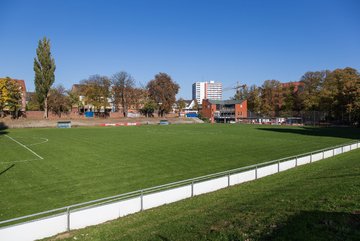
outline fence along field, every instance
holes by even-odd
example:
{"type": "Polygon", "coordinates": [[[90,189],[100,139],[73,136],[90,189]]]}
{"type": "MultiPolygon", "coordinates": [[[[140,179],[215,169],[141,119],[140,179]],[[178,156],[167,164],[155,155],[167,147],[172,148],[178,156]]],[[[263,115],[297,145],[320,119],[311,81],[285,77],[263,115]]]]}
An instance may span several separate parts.
{"type": "Polygon", "coordinates": [[[39,217],[47,214],[46,218],[39,219],[4,228],[0,228],[0,237],[12,240],[32,240],[49,236],[59,233],[98,224],[130,214],[151,208],[174,202],[198,195],[210,192],[277,173],[292,168],[317,161],[353,150],[360,148],[360,141],[356,141],[351,143],[290,157],[268,162],[258,164],[192,179],[181,181],[133,192],[74,205],[67,207],[18,218],[4,222],[0,222],[0,224],[16,221],[39,217]],[[63,211],[56,215],[49,215],[52,213],[59,212],[63,211]]]}
{"type": "Polygon", "coordinates": [[[41,160],[17,143],[2,135],[0,137],[1,145],[0,168],[0,190],[1,194],[0,205],[3,207],[0,212],[0,221],[8,219],[114,195],[200,176],[302,153],[335,145],[349,141],[359,136],[359,129],[323,129],[303,128],[261,127],[242,125],[175,125],[171,126],[157,126],[94,128],[76,128],[67,130],[53,129],[8,129],[8,136],[28,147],[37,154],[45,159],[41,160]],[[34,161],[16,163],[16,160],[36,157],[34,161]],[[12,164],[16,165],[7,170],[12,164]],[[6,163],[9,159],[13,163],[6,163]]]}
{"type": "MultiPolygon", "coordinates": [[[[359,194],[360,181],[358,177],[360,148],[358,149],[330,159],[307,165],[251,182],[204,195],[160,207],[152,210],[122,218],[106,223],[70,232],[57,238],[66,236],[64,240],[105,240],[109,241],[122,240],[156,240],[160,237],[167,240],[235,240],[357,240],[360,235],[359,220],[356,210],[360,210],[360,198],[359,194]]],[[[45,240],[52,240],[57,239],[53,237],[45,240]]]]}

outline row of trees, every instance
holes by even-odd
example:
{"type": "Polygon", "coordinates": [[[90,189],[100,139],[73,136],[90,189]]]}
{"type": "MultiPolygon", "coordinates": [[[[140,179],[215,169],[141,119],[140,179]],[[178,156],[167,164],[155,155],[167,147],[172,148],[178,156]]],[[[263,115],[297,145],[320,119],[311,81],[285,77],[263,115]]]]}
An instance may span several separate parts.
{"type": "Polygon", "coordinates": [[[96,75],[90,76],[89,78],[82,81],[76,90],[67,91],[61,86],[51,88],[55,80],[55,62],[50,50],[50,41],[46,37],[39,41],[34,60],[35,84],[36,94],[30,98],[29,108],[34,109],[38,108],[44,111],[44,118],[48,118],[49,109],[59,115],[70,110],[75,104],[79,107],[86,105],[91,105],[98,112],[106,112],[111,101],[116,111],[122,111],[123,115],[127,117],[129,108],[138,108],[142,105],[141,113],[147,116],[152,116],[155,110],[158,110],[158,114],[162,116],[170,111],[180,87],[172,79],[168,74],[164,73],[157,74],[154,79],[150,80],[145,88],[140,88],[136,87],[134,78],[126,72],[122,71],[115,74],[111,77],[96,75]],[[78,98],[82,96],[82,101],[78,98]]]}
{"type": "Polygon", "coordinates": [[[125,117],[126,115],[127,117],[129,108],[134,107],[138,107],[145,96],[145,92],[140,88],[136,88],[134,78],[126,72],[122,71],[115,74],[111,77],[96,75],[91,76],[87,79],[80,82],[79,88],[72,93],[79,100],[78,96],[83,96],[83,100],[77,106],[86,105],[90,105],[94,106],[94,111],[97,112],[103,111],[102,112],[106,113],[106,108],[112,103],[116,111],[121,111],[125,117]]]}
{"type": "MultiPolygon", "coordinates": [[[[126,117],[130,108],[138,110],[145,116],[152,117],[154,112],[157,110],[159,116],[162,116],[170,111],[172,106],[176,101],[175,97],[180,87],[172,80],[170,76],[164,73],[157,74],[154,79],[149,82],[145,88],[136,87],[134,78],[128,73],[123,71],[115,74],[111,77],[96,75],[91,76],[87,79],[81,81],[77,87],[71,90],[67,90],[61,85],[50,89],[48,94],[47,103],[47,109],[59,116],[63,113],[69,112],[73,107],[77,106],[79,112],[86,107],[92,106],[92,111],[94,111],[99,115],[106,115],[110,110],[106,108],[113,105],[115,113],[119,111],[126,117]]],[[[29,97],[28,110],[45,110],[44,102],[39,102],[38,91],[34,95],[29,97]]]]}
{"type": "MultiPolygon", "coordinates": [[[[69,112],[72,108],[73,104],[75,103],[72,98],[71,92],[70,91],[65,89],[62,85],[59,85],[55,87],[51,87],[48,94],[47,102],[47,106],[48,112],[50,111],[60,117],[62,113],[64,113],[69,112]]],[[[36,93],[28,93],[27,100],[28,98],[26,109],[32,111],[43,110],[45,113],[44,108],[44,103],[40,103],[39,100],[38,93],[34,92],[36,93]]]]}
{"type": "Polygon", "coordinates": [[[95,75],[91,76],[87,79],[82,81],[80,85],[77,93],[71,93],[75,96],[83,96],[85,104],[90,104],[95,107],[95,111],[99,112],[101,110],[106,113],[106,106],[109,106],[110,102],[112,103],[116,111],[121,111],[126,118],[127,118],[129,109],[140,109],[141,113],[147,116],[153,116],[154,111],[158,109],[158,115],[162,116],[170,111],[172,106],[175,102],[176,95],[179,89],[179,85],[175,83],[169,75],[165,73],[160,73],[155,75],[154,79],[150,80],[146,87],[141,88],[136,87],[134,78],[127,72],[122,71],[115,74],[111,77],[95,75]]]}
{"type": "Polygon", "coordinates": [[[275,116],[281,116],[297,115],[304,111],[321,111],[326,112],[326,119],[329,121],[337,121],[345,123],[360,123],[360,73],[355,69],[347,67],[343,69],[337,69],[333,71],[326,70],[322,71],[308,72],[303,75],[298,83],[290,84],[283,84],[276,80],[267,80],[260,86],[253,85],[239,90],[234,97],[234,99],[248,99],[248,110],[259,115],[272,117],[275,116]]]}

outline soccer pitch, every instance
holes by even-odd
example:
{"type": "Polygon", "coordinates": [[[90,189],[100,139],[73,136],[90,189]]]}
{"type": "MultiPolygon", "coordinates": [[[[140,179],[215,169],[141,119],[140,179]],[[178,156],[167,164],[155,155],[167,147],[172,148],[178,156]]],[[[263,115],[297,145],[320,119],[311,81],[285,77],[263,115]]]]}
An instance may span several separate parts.
{"type": "Polygon", "coordinates": [[[360,130],[348,128],[314,128],[237,125],[203,125],[142,126],[138,127],[101,127],[62,129],[10,129],[0,135],[0,221],[11,218],[82,202],[194,177],[231,169],[324,148],[347,142],[360,137],[360,130]]]}

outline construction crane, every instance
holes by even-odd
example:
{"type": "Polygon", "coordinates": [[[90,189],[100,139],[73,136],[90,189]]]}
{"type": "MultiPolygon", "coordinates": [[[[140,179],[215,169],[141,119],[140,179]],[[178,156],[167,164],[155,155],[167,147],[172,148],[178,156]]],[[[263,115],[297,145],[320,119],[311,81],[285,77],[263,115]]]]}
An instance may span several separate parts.
{"type": "Polygon", "coordinates": [[[246,84],[240,85],[239,81],[238,80],[236,86],[232,87],[224,88],[223,91],[227,91],[235,89],[236,90],[236,94],[239,94],[240,93],[240,89],[244,89],[243,90],[248,86],[246,84]]]}

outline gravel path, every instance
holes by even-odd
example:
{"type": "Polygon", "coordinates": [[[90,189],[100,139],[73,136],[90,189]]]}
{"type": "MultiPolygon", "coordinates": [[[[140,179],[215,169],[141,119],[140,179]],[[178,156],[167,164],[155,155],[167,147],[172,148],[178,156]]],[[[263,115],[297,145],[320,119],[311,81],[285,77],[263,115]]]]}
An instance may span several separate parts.
{"type": "Polygon", "coordinates": [[[0,127],[3,126],[9,128],[27,128],[50,127],[56,127],[58,121],[65,121],[70,120],[73,127],[82,126],[98,126],[105,123],[124,123],[128,122],[132,123],[137,122],[143,125],[148,124],[158,124],[161,119],[166,119],[172,124],[185,124],[204,123],[197,118],[147,118],[129,118],[109,119],[111,118],[103,119],[98,118],[92,119],[70,119],[48,120],[42,120],[20,119],[14,120],[5,118],[0,120],[0,127]]]}

